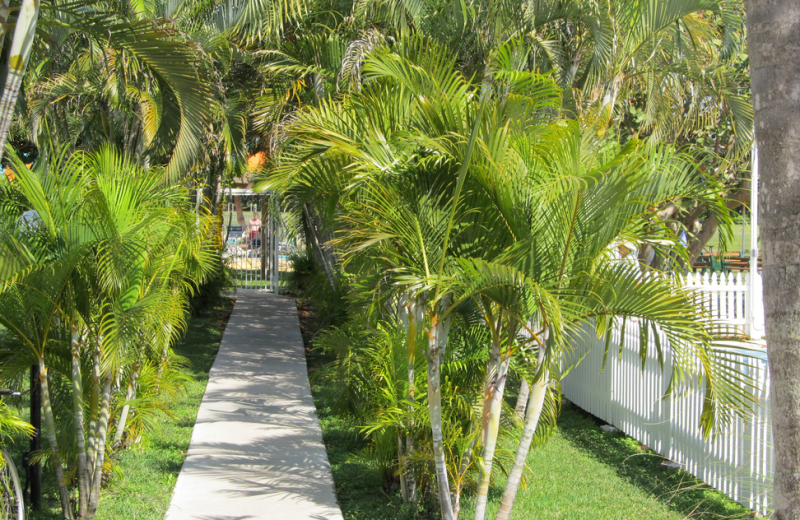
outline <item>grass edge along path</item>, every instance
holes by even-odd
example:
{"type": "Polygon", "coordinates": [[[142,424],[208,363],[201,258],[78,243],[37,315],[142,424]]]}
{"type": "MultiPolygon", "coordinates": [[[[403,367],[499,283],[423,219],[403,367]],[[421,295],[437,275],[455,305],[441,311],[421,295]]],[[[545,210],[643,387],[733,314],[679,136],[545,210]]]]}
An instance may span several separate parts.
{"type": "Polygon", "coordinates": [[[123,478],[113,478],[102,495],[96,520],[162,520],[166,514],[179,473],[186,457],[198,411],[207,385],[210,370],[217,355],[224,330],[233,309],[233,301],[228,299],[224,305],[200,316],[192,317],[189,321],[186,334],[174,350],[178,354],[187,358],[190,362],[187,374],[191,377],[186,393],[173,409],[174,422],[168,420],[161,423],[161,431],[153,435],[150,446],[144,451],[133,448],[119,452],[117,462],[123,473],[123,478]]]}
{"type": "MultiPolygon", "coordinates": [[[[660,520],[753,518],[755,513],[683,471],[669,471],[661,468],[663,458],[632,438],[622,434],[604,434],[600,428],[601,421],[565,400],[556,431],[544,446],[532,449],[528,461],[528,489],[520,489],[512,515],[515,520],[538,518],[573,520],[616,520],[635,519],[660,520]]],[[[308,305],[298,300],[300,318],[313,394],[335,483],[337,498],[345,520],[391,520],[436,519],[438,514],[403,505],[398,491],[382,489],[380,475],[359,452],[367,446],[360,432],[360,425],[345,417],[337,416],[328,405],[335,389],[312,377],[328,361],[311,348],[313,315],[308,305]]],[[[492,519],[498,508],[506,478],[498,477],[490,491],[488,517],[492,519]]],[[[469,496],[465,496],[460,519],[472,518],[472,504],[469,496]]],[[[512,451],[516,444],[510,439],[505,439],[503,447],[512,451]]]]}
{"type": "MultiPolygon", "coordinates": [[[[188,359],[187,374],[190,378],[184,394],[171,410],[174,420],[166,419],[160,421],[159,429],[151,435],[150,444],[143,450],[137,446],[116,452],[113,457],[116,465],[116,471],[102,491],[96,520],[163,520],[169,505],[178,475],[186,457],[198,411],[207,385],[209,373],[217,354],[225,327],[233,309],[233,300],[224,299],[223,304],[198,316],[190,317],[185,335],[173,349],[176,353],[188,359]]],[[[50,472],[45,468],[43,511],[29,515],[30,520],[49,520],[62,518],[50,472]]]]}

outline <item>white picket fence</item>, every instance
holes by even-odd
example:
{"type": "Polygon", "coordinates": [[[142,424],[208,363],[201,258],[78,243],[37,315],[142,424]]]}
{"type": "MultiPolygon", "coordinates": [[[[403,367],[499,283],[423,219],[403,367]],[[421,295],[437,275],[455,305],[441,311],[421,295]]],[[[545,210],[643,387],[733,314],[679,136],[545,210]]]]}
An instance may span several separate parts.
{"type": "Polygon", "coordinates": [[[762,293],[761,277],[759,274],[751,285],[750,273],[705,273],[689,273],[682,281],[686,287],[696,290],[702,297],[704,306],[714,320],[718,322],[722,328],[733,334],[741,332],[758,339],[763,336],[765,320],[762,293]],[[755,290],[751,299],[750,295],[753,286],[755,290]]]}
{"type": "MultiPolygon", "coordinates": [[[[772,436],[769,411],[769,378],[765,352],[747,357],[734,341],[722,356],[725,362],[752,376],[755,384],[752,390],[756,402],[754,415],[745,420],[737,418],[707,441],[698,428],[703,399],[703,387],[698,388],[695,380],[676,385],[673,397],[663,399],[672,373],[672,355],[666,336],[661,332],[661,345],[665,347],[663,371],[659,366],[655,341],[651,334],[644,371],[639,353],[639,324],[629,322],[626,327],[623,346],[620,357],[620,329],[614,330],[605,368],[601,373],[606,340],[597,338],[595,331],[587,328],[574,344],[574,350],[565,360],[566,366],[584,359],[562,379],[563,395],[578,406],[618,428],[668,459],[680,463],[687,471],[746,506],[763,514],[769,514],[771,499],[773,457],[772,436]]],[[[736,330],[749,326],[746,313],[748,284],[745,276],[691,277],[684,282],[703,292],[704,302],[712,316],[736,330]]]]}

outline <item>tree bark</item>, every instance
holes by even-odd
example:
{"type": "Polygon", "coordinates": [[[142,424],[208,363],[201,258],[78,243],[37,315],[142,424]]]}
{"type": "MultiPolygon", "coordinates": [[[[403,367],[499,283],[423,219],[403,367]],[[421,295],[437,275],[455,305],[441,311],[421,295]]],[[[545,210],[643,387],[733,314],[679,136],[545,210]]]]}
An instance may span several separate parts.
{"type": "Polygon", "coordinates": [[[89,459],[89,467],[93,468],[95,463],[98,416],[100,396],[100,357],[101,355],[99,347],[95,347],[93,355],[92,386],[90,397],[89,410],[89,430],[87,448],[89,459]]]}
{"type": "Polygon", "coordinates": [[[440,346],[445,338],[440,337],[444,332],[444,324],[439,321],[440,313],[433,313],[429,333],[429,344],[427,360],[428,393],[429,411],[431,426],[435,472],[436,476],[438,495],[442,520],[454,520],[454,514],[451,501],[449,482],[444,449],[442,419],[440,361],[440,346]]]}
{"type": "Polygon", "coordinates": [[[77,449],[77,472],[79,492],[78,497],[78,518],[85,518],[87,513],[89,487],[89,471],[87,459],[84,414],[84,398],[83,393],[78,328],[73,326],[71,337],[71,373],[73,396],[73,413],[75,425],[77,449]]]}
{"type": "Polygon", "coordinates": [[[516,452],[514,464],[508,478],[505,490],[501,500],[501,506],[494,520],[508,520],[512,509],[524,469],[532,440],[541,415],[546,395],[549,373],[545,370],[538,381],[534,383],[533,390],[530,394],[525,422],[519,445],[516,452]]]}
{"type": "Polygon", "coordinates": [[[108,428],[112,376],[109,373],[104,380],[100,407],[94,471],[92,477],[92,487],[90,495],[88,508],[90,517],[95,515],[98,506],[103,474],[103,470],[105,459],[105,451],[108,428]]]}
{"type": "Polygon", "coordinates": [[[405,456],[403,452],[403,443],[402,436],[398,433],[397,439],[398,459],[400,466],[400,475],[401,495],[405,504],[410,502],[408,490],[407,479],[405,468],[406,463],[405,456]]]}
{"type": "Polygon", "coordinates": [[[771,376],[772,415],[775,457],[774,478],[774,515],[777,520],[800,520],[800,160],[800,15],[800,4],[795,0],[748,0],[747,29],[759,159],[761,165],[760,220],[763,251],[763,284],[769,364],[771,376]]]}
{"type": "Polygon", "coordinates": [[[41,357],[38,361],[39,369],[39,381],[42,393],[42,400],[47,436],[50,448],[53,453],[51,462],[54,469],[62,510],[62,515],[65,520],[72,520],[73,516],[68,492],[64,478],[64,472],[58,446],[57,432],[52,408],[52,404],[47,376],[47,369],[44,364],[44,360],[41,357]]]}
{"type": "Polygon", "coordinates": [[[520,419],[524,419],[527,407],[527,404],[530,392],[530,387],[527,381],[523,377],[520,387],[515,408],[515,410],[520,419]]]}
{"type": "Polygon", "coordinates": [[[243,212],[241,197],[240,195],[236,195],[232,198],[234,198],[234,207],[237,218],[238,225],[242,227],[244,233],[246,234],[245,225],[246,221],[243,212]]]}
{"type": "Polygon", "coordinates": [[[408,362],[407,373],[408,395],[408,409],[409,413],[412,417],[407,429],[405,453],[406,459],[403,469],[407,476],[408,496],[410,502],[415,502],[417,497],[416,484],[415,476],[411,462],[412,457],[415,449],[413,437],[414,422],[413,421],[413,412],[415,400],[415,376],[417,323],[421,322],[419,308],[421,307],[416,299],[410,299],[407,310],[408,334],[407,338],[408,342],[408,362]]]}
{"type": "MultiPolygon", "coordinates": [[[[712,213],[702,224],[700,231],[696,233],[695,238],[690,242],[689,246],[690,262],[694,262],[700,255],[703,249],[717,230],[719,225],[717,217],[712,213]]],[[[741,187],[732,194],[729,194],[729,199],[726,203],[727,210],[732,211],[745,204],[749,201],[750,195],[750,179],[744,181],[741,187]]]]}
{"type": "Polygon", "coordinates": [[[135,365],[129,381],[126,396],[126,403],[123,407],[115,431],[114,445],[121,443],[130,409],[130,402],[135,399],[136,391],[136,382],[138,378],[138,369],[135,365]]]}
{"type": "Polygon", "coordinates": [[[9,61],[4,80],[2,95],[0,95],[0,161],[2,158],[9,130],[13,120],[16,104],[24,73],[33,44],[39,12],[40,0],[22,0],[9,54],[9,61]]]}
{"type": "Polygon", "coordinates": [[[484,520],[486,516],[486,510],[488,503],[488,494],[490,485],[493,460],[499,433],[500,420],[505,383],[511,356],[503,356],[499,361],[495,376],[486,391],[489,404],[489,408],[487,416],[485,434],[485,441],[482,448],[482,461],[480,465],[480,476],[476,499],[474,520],[484,520]]]}

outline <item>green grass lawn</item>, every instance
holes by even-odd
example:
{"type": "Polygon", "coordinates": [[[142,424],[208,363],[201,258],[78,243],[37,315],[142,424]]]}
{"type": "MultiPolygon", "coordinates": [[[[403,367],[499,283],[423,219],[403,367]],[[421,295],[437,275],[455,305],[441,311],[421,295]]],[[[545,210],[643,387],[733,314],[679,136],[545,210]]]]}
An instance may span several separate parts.
{"type": "MultiPolygon", "coordinates": [[[[640,444],[628,436],[603,434],[595,420],[574,406],[568,404],[563,407],[558,428],[545,446],[532,450],[529,459],[528,488],[519,492],[512,515],[514,519],[527,520],[532,518],[606,520],[638,519],[659,520],[749,518],[752,512],[710,488],[687,473],[661,470],[662,458],[646,449],[640,449],[640,444]]],[[[314,391],[336,487],[337,495],[345,520],[407,519],[436,517],[429,514],[415,512],[403,506],[398,493],[387,493],[382,490],[380,476],[365,464],[352,461],[351,455],[364,446],[358,434],[358,425],[334,415],[324,403],[329,389],[317,386],[314,391]]],[[[496,513],[505,482],[505,478],[498,478],[490,492],[489,519],[496,513]]],[[[460,518],[472,518],[472,507],[469,496],[465,496],[460,518]]]]}
{"type": "MultiPolygon", "coordinates": [[[[621,434],[605,434],[599,427],[601,423],[572,404],[565,404],[558,422],[558,427],[546,445],[532,451],[529,457],[528,489],[519,492],[512,515],[514,519],[546,518],[551,519],[674,519],[695,518],[699,519],[750,518],[752,512],[683,471],[675,472],[661,469],[662,458],[631,438],[621,434]]],[[[506,479],[500,478],[494,483],[489,508],[490,519],[497,509],[506,479]]],[[[470,506],[465,504],[465,518],[470,518],[470,506]]]]}
{"type": "MultiPolygon", "coordinates": [[[[185,459],[197,413],[206,387],[209,372],[217,353],[225,324],[232,308],[228,305],[202,316],[190,318],[186,335],[174,351],[190,360],[189,374],[192,378],[185,395],[172,410],[175,420],[162,422],[160,431],[153,435],[150,446],[145,451],[135,448],[116,453],[115,457],[120,473],[114,476],[103,491],[97,516],[97,520],[162,520],[169,505],[178,474],[185,459]]],[[[49,471],[45,470],[46,511],[31,515],[31,519],[52,519],[61,518],[56,495],[49,471]]]]}
{"type": "MultiPolygon", "coordinates": [[[[532,450],[528,460],[528,488],[519,492],[512,515],[514,519],[616,520],[635,519],[659,520],[749,518],[752,512],[683,471],[668,471],[661,468],[662,458],[631,438],[621,434],[604,434],[600,428],[601,423],[575,406],[565,402],[555,432],[544,446],[532,450]]],[[[358,424],[347,418],[335,415],[328,404],[334,389],[316,380],[312,389],[334,478],[339,505],[346,520],[372,520],[383,519],[402,520],[438,518],[436,513],[413,510],[403,505],[398,492],[387,492],[382,489],[380,474],[365,463],[354,460],[352,455],[365,446],[358,424]]],[[[497,511],[505,482],[501,476],[494,484],[490,492],[489,519],[497,511]]],[[[314,373],[326,360],[307,350],[310,374],[314,373]]],[[[471,496],[465,495],[460,519],[472,518],[471,496]]],[[[509,439],[504,442],[506,449],[514,450],[516,445],[509,439]]],[[[304,337],[307,341],[310,337],[304,330],[304,337]]]]}
{"type": "MultiPolygon", "coordinates": [[[[745,256],[749,256],[750,244],[750,230],[749,223],[745,224],[737,223],[732,226],[732,236],[727,245],[727,253],[736,253],[742,251],[742,245],[744,242],[744,248],[745,256]],[[744,231],[744,240],[743,242],[742,231],[744,231]]],[[[707,251],[710,247],[713,253],[718,253],[720,249],[719,231],[716,231],[705,247],[707,251]]]]}

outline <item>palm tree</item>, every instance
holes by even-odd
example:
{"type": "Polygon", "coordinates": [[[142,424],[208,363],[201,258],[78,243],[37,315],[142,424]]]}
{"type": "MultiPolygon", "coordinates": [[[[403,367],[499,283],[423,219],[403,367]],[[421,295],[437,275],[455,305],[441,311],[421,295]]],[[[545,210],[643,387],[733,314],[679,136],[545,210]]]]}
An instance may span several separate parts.
{"type": "MultiPolygon", "coordinates": [[[[201,79],[204,57],[174,24],[111,4],[91,11],[76,9],[75,4],[43,3],[38,23],[40,33],[47,32],[49,38],[34,38],[33,31],[26,37],[24,50],[37,61],[38,67],[26,75],[25,91],[29,96],[29,111],[22,110],[17,120],[34,142],[45,148],[51,139],[60,146],[66,144],[91,148],[105,142],[113,142],[143,160],[168,163],[166,174],[174,178],[184,175],[198,152],[213,102],[208,82],[201,79]]],[[[0,126],[0,139],[5,141],[16,106],[27,107],[12,101],[8,107],[4,104],[0,126]]],[[[5,90],[18,89],[22,78],[22,71],[10,73],[5,90]]],[[[36,28],[36,19],[20,15],[18,33],[22,33],[27,25],[36,28]]]]}
{"type": "MultiPolygon", "coordinates": [[[[104,469],[111,407],[114,397],[111,386],[122,365],[140,367],[155,359],[164,368],[170,342],[183,330],[188,292],[209,273],[211,219],[205,216],[199,221],[189,209],[186,191],[163,182],[164,171],[156,167],[146,171],[108,147],[94,154],[83,153],[40,160],[32,171],[14,157],[16,181],[5,181],[3,206],[3,290],[0,294],[0,316],[18,343],[28,347],[24,350],[11,348],[4,370],[23,369],[31,356],[39,367],[46,423],[65,518],[73,517],[62,466],[58,451],[57,431],[75,431],[75,467],[78,480],[78,517],[91,518],[96,512],[104,469]],[[60,375],[71,382],[73,429],[56,423],[49,379],[60,375]],[[52,361],[62,355],[71,360],[68,372],[52,361]],[[92,378],[86,378],[81,372],[84,365],[92,368],[92,378]],[[25,211],[36,216],[32,221],[18,217],[25,211]]],[[[120,417],[116,431],[125,431],[125,421],[120,417]]],[[[128,407],[135,394],[125,396],[128,407]]],[[[136,376],[129,380],[134,389],[136,376]]]]}
{"type": "Polygon", "coordinates": [[[726,372],[717,359],[700,312],[694,306],[691,297],[661,272],[618,263],[610,253],[621,240],[677,242],[668,226],[653,227],[651,213],[677,199],[701,201],[707,205],[722,204],[719,188],[710,183],[700,190],[694,181],[695,170],[682,157],[667,149],[616,144],[613,135],[598,138],[595,125],[561,121],[542,132],[532,154],[529,139],[513,150],[526,153],[518,160],[525,166],[507,169],[486,188],[516,241],[490,264],[478,264],[465,275],[479,292],[484,284],[495,294],[502,294],[497,287],[513,288],[529,302],[529,309],[515,312],[529,329],[534,367],[523,433],[497,518],[508,519],[536,427],[547,398],[550,374],[557,376],[563,368],[564,352],[572,348],[576,332],[587,326],[595,326],[598,336],[608,335],[613,322],[639,321],[641,356],[647,353],[649,335],[663,329],[679,362],[674,368],[677,382],[693,372],[693,360],[700,359],[710,398],[701,418],[707,435],[718,420],[723,422],[730,412],[748,406],[747,396],[731,390],[731,381],[739,376],[726,372]],[[517,186],[514,190],[502,189],[506,186],[517,186]]]}
{"type": "Polygon", "coordinates": [[[652,212],[682,196],[720,208],[722,198],[714,182],[694,183],[695,171],[676,153],[631,142],[624,148],[602,135],[603,123],[591,124],[585,134],[581,123],[556,118],[560,97],[552,81],[515,69],[501,50],[493,62],[490,82],[475,86],[454,70],[451,58],[424,39],[408,39],[393,49],[379,49],[365,60],[362,70],[369,83],[341,100],[305,110],[289,130],[294,146],[288,149],[268,185],[281,188],[301,204],[313,197],[333,206],[341,236],[336,240],[347,265],[381,270],[380,290],[417,296],[426,304],[428,403],[440,509],[444,518],[454,518],[442,432],[440,356],[446,349],[450,317],[460,303],[472,299],[490,325],[492,344],[486,375],[487,382],[477,518],[483,518],[507,366],[518,345],[517,331],[524,327],[533,339],[534,390],[518,459],[523,461],[546,398],[548,374],[555,373],[571,334],[585,323],[596,319],[599,335],[610,329],[614,320],[636,315],[650,328],[661,327],[675,343],[678,376],[692,371],[691,354],[699,354],[711,394],[703,421],[708,427],[741,397],[726,394],[725,377],[709,348],[710,338],[688,295],[660,276],[611,265],[611,249],[619,238],[659,242],[676,239],[670,228],[652,224],[652,212]],[[623,297],[614,287],[630,289],[623,297]]]}
{"type": "MultiPolygon", "coordinates": [[[[775,454],[774,483],[774,510],[776,518],[800,519],[800,484],[796,451],[800,436],[796,425],[800,417],[800,405],[796,375],[800,369],[798,365],[797,300],[796,288],[799,282],[797,268],[797,247],[800,242],[800,225],[796,220],[798,184],[795,159],[798,153],[797,113],[800,105],[796,96],[790,95],[800,80],[800,65],[797,60],[785,59],[797,40],[793,36],[800,28],[800,11],[791,1],[766,2],[750,0],[747,5],[753,93],[756,100],[755,125],[763,183],[760,192],[760,222],[764,252],[763,284],[771,384],[773,430],[775,454]]],[[[751,254],[759,254],[754,245],[751,254]]]]}
{"type": "MultiPolygon", "coordinates": [[[[11,125],[17,100],[23,77],[33,46],[40,4],[37,0],[23,0],[21,4],[14,29],[13,37],[8,56],[7,72],[2,79],[2,94],[0,94],[0,160],[4,151],[9,129],[11,125]]],[[[7,16],[8,10],[7,8],[2,16],[3,25],[8,23],[7,16]]]]}

